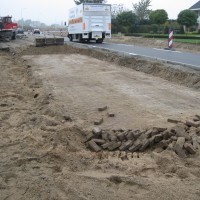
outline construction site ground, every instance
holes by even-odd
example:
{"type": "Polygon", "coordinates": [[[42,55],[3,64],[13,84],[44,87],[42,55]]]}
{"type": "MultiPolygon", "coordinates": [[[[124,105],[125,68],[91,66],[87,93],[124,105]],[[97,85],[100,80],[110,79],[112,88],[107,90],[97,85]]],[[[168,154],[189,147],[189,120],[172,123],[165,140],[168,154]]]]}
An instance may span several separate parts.
{"type": "MultiPolygon", "coordinates": [[[[167,200],[175,199],[186,200],[199,200],[200,194],[200,149],[193,155],[181,158],[173,151],[167,149],[159,152],[150,149],[144,152],[134,153],[126,159],[122,159],[119,152],[115,151],[93,152],[84,144],[84,138],[95,126],[93,121],[103,118],[103,123],[97,127],[107,130],[132,129],[148,129],[154,127],[172,128],[174,124],[166,121],[171,118],[184,121],[200,114],[200,72],[180,66],[171,66],[165,63],[133,57],[124,57],[108,51],[96,50],[74,44],[68,44],[56,46],[35,47],[33,36],[5,43],[0,43],[0,158],[0,200],[36,200],[40,199],[55,200],[98,200],[102,199],[109,200],[133,199],[152,200],[160,199],[167,200]],[[98,112],[98,108],[107,106],[107,111],[98,112]],[[113,113],[115,117],[108,117],[107,112],[113,113]]],[[[180,45],[178,49],[199,52],[198,46],[185,48],[180,45]]],[[[146,40],[145,44],[151,46],[164,44],[160,41],[152,42],[146,40]]],[[[112,41],[119,42],[116,37],[112,41]]],[[[125,37],[123,42],[128,42],[125,37]]],[[[134,39],[139,43],[140,39],[134,39]]],[[[134,38],[129,39],[133,42],[134,38]]]]}

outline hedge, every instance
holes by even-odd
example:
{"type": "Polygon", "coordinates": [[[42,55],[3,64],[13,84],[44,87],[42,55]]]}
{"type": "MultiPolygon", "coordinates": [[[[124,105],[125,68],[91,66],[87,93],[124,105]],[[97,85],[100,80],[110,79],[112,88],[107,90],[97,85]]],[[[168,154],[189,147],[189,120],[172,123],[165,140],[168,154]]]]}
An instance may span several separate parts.
{"type": "MultiPolygon", "coordinates": [[[[149,38],[168,38],[168,34],[149,34],[133,33],[126,33],[123,35],[128,36],[140,37],[149,38]]],[[[195,36],[181,35],[174,35],[174,38],[177,39],[189,39],[200,40],[200,37],[199,36],[195,36]]]]}

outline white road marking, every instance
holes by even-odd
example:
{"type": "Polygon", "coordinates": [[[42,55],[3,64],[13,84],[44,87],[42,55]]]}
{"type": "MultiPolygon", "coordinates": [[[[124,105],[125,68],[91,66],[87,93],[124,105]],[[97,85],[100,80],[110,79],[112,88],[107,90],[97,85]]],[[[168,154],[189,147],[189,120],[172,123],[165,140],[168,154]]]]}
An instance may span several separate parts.
{"type": "Polygon", "coordinates": [[[100,47],[98,46],[91,46],[94,48],[98,48],[108,50],[117,52],[121,53],[126,54],[137,56],[138,54],[131,53],[129,52],[121,51],[109,48],[100,47]]]}
{"type": "Polygon", "coordinates": [[[129,53],[129,55],[139,55],[134,53],[133,53],[129,53]]]}
{"type": "Polygon", "coordinates": [[[104,42],[104,44],[112,44],[119,45],[123,46],[121,45],[126,46],[135,46],[133,45],[124,44],[114,43],[108,43],[104,42]]]}
{"type": "Polygon", "coordinates": [[[176,51],[165,49],[153,48],[154,50],[163,51],[169,51],[175,53],[181,53],[183,52],[177,51],[176,51]]]}

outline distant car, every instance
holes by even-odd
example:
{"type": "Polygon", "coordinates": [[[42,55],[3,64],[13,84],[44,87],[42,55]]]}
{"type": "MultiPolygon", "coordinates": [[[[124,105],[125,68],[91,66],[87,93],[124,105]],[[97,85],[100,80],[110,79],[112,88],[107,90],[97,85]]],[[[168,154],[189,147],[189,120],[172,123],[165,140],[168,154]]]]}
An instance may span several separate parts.
{"type": "Polygon", "coordinates": [[[24,34],[24,30],[22,28],[18,28],[17,30],[17,34],[24,34]]]}
{"type": "Polygon", "coordinates": [[[33,34],[40,34],[40,30],[38,29],[34,29],[33,32],[33,34]]]}

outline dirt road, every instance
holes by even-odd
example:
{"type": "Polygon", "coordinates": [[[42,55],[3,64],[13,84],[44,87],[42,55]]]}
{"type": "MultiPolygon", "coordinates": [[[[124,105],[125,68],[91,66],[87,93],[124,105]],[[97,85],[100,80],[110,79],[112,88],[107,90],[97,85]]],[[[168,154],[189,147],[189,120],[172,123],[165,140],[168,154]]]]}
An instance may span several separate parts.
{"type": "Polygon", "coordinates": [[[127,152],[112,151],[92,152],[84,143],[85,135],[94,128],[94,120],[103,117],[104,121],[99,127],[105,129],[146,129],[152,127],[173,127],[173,123],[167,123],[168,117],[183,121],[200,113],[199,98],[199,74],[192,71],[181,70],[177,65],[174,69],[163,64],[133,59],[122,58],[107,52],[93,52],[87,49],[77,49],[70,45],[40,48],[30,47],[31,41],[26,42],[22,39],[23,47],[18,39],[17,44],[10,43],[11,51],[0,51],[0,81],[0,199],[5,200],[29,199],[33,200],[44,199],[94,200],[107,199],[111,200],[122,199],[170,199],[185,199],[198,200],[200,195],[200,157],[199,150],[196,150],[196,154],[181,158],[172,150],[168,148],[159,152],[151,149],[144,152],[131,153],[129,157],[127,152]],[[109,106],[105,112],[99,112],[98,107],[109,106]],[[115,113],[115,117],[109,118],[107,112],[115,113]],[[123,153],[127,154],[126,159],[124,159],[123,153]]]}

